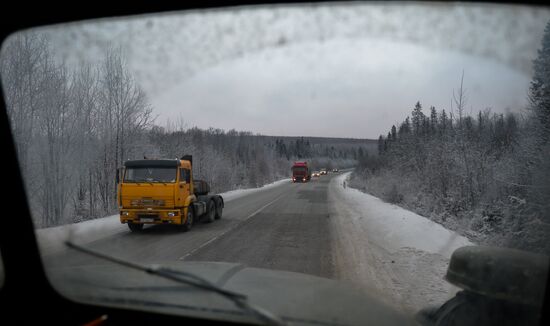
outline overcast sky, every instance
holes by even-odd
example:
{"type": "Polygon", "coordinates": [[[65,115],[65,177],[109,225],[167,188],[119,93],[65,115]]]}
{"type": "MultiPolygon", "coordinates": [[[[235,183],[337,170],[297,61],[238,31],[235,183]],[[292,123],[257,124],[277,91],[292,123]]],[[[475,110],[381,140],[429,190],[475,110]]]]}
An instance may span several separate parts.
{"type": "Polygon", "coordinates": [[[189,125],[208,126],[246,130],[271,135],[296,135],[365,138],[377,138],[380,133],[386,134],[392,124],[400,123],[411,111],[416,101],[420,101],[427,111],[431,105],[449,112],[453,90],[459,88],[461,75],[464,68],[468,110],[475,114],[479,109],[492,108],[495,112],[516,111],[525,106],[529,79],[519,72],[488,59],[445,51],[431,50],[415,45],[368,39],[338,39],[321,43],[317,42],[305,43],[257,52],[238,59],[225,62],[205,70],[153,100],[161,124],[180,115],[189,125]]]}
{"type": "Polygon", "coordinates": [[[235,129],[270,135],[376,138],[404,119],[418,100],[426,110],[432,106],[450,111],[453,90],[458,88],[463,70],[468,99],[467,110],[474,113],[489,107],[495,112],[520,111],[524,108],[531,74],[531,62],[540,43],[544,27],[550,16],[548,9],[501,6],[402,4],[376,5],[294,7],[273,9],[269,8],[198,12],[57,27],[46,31],[60,57],[72,65],[99,59],[108,46],[120,46],[126,54],[129,66],[148,96],[158,117],[157,124],[180,121],[188,127],[235,129]]]}

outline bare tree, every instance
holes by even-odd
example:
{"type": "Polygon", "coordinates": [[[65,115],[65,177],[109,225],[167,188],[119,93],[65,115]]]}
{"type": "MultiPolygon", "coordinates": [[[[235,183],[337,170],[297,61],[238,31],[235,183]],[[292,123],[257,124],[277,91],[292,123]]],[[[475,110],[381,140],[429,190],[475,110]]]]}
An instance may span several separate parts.
{"type": "MultiPolygon", "coordinates": [[[[17,33],[8,38],[5,43],[0,63],[0,68],[5,97],[13,135],[17,141],[15,145],[23,176],[29,176],[32,170],[30,166],[33,162],[29,152],[35,137],[36,113],[39,108],[39,99],[44,88],[45,79],[41,73],[42,65],[49,55],[47,47],[47,40],[42,36],[32,33],[17,33]]],[[[27,189],[33,188],[34,178],[25,178],[27,189]]],[[[29,192],[30,197],[35,193],[29,192]]]]}
{"type": "Polygon", "coordinates": [[[125,159],[134,154],[137,135],[151,125],[152,109],[146,98],[145,94],[136,83],[129,71],[121,50],[110,49],[106,55],[101,68],[100,84],[102,90],[100,94],[100,138],[102,142],[102,152],[100,163],[101,168],[95,170],[100,181],[99,186],[100,198],[103,204],[103,210],[106,212],[114,209],[114,203],[116,186],[114,176],[117,167],[122,165],[125,159]]]}

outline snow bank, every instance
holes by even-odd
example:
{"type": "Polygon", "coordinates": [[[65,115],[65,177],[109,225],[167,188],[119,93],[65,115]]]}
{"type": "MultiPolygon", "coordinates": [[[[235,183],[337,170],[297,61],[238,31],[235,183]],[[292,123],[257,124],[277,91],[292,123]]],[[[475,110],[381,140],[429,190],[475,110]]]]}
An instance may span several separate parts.
{"type": "Polygon", "coordinates": [[[241,197],[255,192],[273,188],[281,185],[285,183],[289,183],[290,179],[289,178],[285,178],[263,186],[258,188],[254,188],[240,189],[230,191],[223,193],[220,194],[224,199],[225,202],[227,202],[241,197]]]}
{"type": "Polygon", "coordinates": [[[373,196],[348,187],[349,172],[332,179],[329,185],[328,193],[335,274],[338,279],[347,280],[374,292],[383,301],[407,313],[414,313],[422,308],[433,305],[440,305],[454,295],[458,289],[443,280],[447,268],[450,256],[455,249],[472,244],[469,240],[426,218],[397,206],[385,202],[373,196]]]}
{"type": "Polygon", "coordinates": [[[358,213],[369,227],[378,230],[372,234],[377,243],[392,251],[405,247],[413,248],[432,253],[438,253],[449,259],[455,249],[472,244],[468,239],[456,233],[429,219],[395,205],[387,203],[378,198],[347,186],[350,173],[346,173],[333,180],[339,187],[333,187],[346,201],[352,210],[358,213]],[[342,186],[346,181],[346,189],[342,186]]]}
{"type": "Polygon", "coordinates": [[[119,214],[73,224],[64,225],[60,226],[40,229],[35,230],[40,249],[43,254],[49,254],[57,252],[65,247],[63,242],[69,239],[80,244],[84,243],[88,243],[92,241],[119,233],[127,231],[127,226],[120,223],[119,214]]]}

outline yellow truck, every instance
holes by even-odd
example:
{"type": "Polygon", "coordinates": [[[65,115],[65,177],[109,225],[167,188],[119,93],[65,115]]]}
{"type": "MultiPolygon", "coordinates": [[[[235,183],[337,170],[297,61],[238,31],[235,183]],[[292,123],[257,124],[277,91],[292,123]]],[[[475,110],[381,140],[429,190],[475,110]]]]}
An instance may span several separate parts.
{"type": "Polygon", "coordinates": [[[123,168],[117,169],[117,199],[119,207],[121,223],[126,224],[132,232],[142,231],[144,224],[170,224],[179,226],[185,231],[190,230],[193,224],[201,220],[209,223],[222,217],[224,202],[222,196],[215,194],[209,194],[209,185],[201,180],[193,180],[192,165],[192,155],[187,155],[179,159],[154,159],[132,160],[126,161],[123,168]]]}

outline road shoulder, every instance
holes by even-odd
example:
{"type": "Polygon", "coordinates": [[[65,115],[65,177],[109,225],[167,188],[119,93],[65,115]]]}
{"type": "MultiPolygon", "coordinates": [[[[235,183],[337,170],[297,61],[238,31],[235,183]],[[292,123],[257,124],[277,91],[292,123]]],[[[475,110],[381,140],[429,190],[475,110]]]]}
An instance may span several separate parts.
{"type": "Polygon", "coordinates": [[[451,253],[457,248],[472,244],[467,239],[426,218],[391,204],[386,203],[375,197],[344,186],[344,182],[349,177],[349,173],[345,173],[331,180],[328,191],[331,226],[331,236],[335,266],[335,276],[339,279],[350,281],[378,292],[379,298],[399,309],[411,313],[430,305],[439,305],[455,294],[458,289],[443,280],[451,253]]]}

